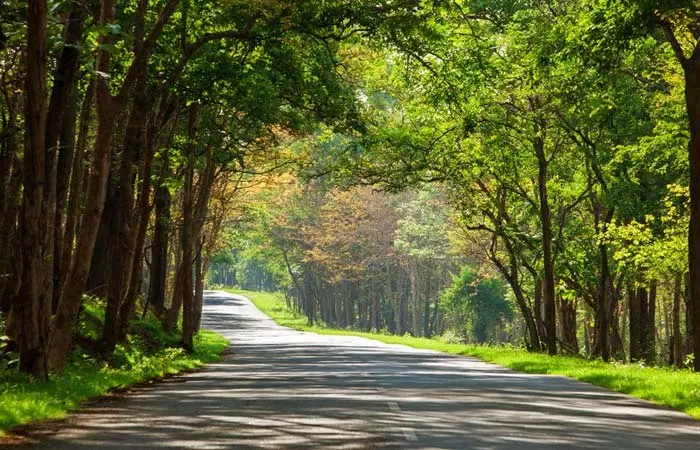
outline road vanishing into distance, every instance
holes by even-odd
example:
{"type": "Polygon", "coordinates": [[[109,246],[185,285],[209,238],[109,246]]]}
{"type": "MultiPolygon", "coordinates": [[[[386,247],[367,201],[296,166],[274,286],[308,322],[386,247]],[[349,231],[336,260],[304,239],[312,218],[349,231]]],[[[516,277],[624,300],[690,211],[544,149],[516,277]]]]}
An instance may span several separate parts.
{"type": "Polygon", "coordinates": [[[473,359],[408,348],[355,337],[317,335],[279,327],[244,298],[219,292],[206,292],[204,326],[231,339],[231,348],[224,360],[201,371],[142,388],[124,398],[95,402],[72,416],[54,432],[37,436],[38,443],[20,447],[43,449],[149,449],[172,448],[221,449],[239,448],[395,449],[569,449],[586,448],[609,449],[700,449],[700,424],[686,415],[563,377],[522,374],[473,359]]]}

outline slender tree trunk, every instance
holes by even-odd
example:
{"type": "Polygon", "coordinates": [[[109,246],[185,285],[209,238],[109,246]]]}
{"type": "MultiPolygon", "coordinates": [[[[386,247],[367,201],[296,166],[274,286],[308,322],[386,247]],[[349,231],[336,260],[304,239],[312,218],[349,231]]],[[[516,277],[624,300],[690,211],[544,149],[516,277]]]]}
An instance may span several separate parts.
{"type": "Polygon", "coordinates": [[[693,342],[694,330],[693,328],[694,320],[693,306],[690,297],[690,285],[689,274],[686,273],[684,277],[684,288],[685,296],[684,294],[685,306],[685,320],[686,326],[684,344],[684,362],[686,356],[692,354],[693,350],[693,342]]]}
{"type": "Polygon", "coordinates": [[[64,30],[64,43],[53,78],[53,86],[49,103],[48,116],[52,119],[47,122],[46,133],[46,143],[47,151],[58,151],[58,155],[56,187],[56,200],[57,204],[54,222],[54,281],[53,310],[57,308],[63,278],[67,269],[63,265],[64,225],[67,208],[67,198],[69,185],[75,154],[75,131],[79,57],[79,44],[82,35],[87,6],[76,0],[72,5],[66,19],[64,30]]]}
{"type": "Polygon", "coordinates": [[[138,208],[137,212],[138,222],[130,237],[130,248],[129,255],[131,262],[128,266],[131,271],[127,293],[119,310],[116,337],[116,343],[124,342],[126,338],[130,319],[133,314],[142,282],[143,255],[145,239],[151,212],[150,200],[151,186],[150,178],[153,160],[156,149],[156,143],[152,137],[148,146],[140,172],[140,191],[137,204],[138,208]]]}
{"type": "MultiPolygon", "coordinates": [[[[536,318],[536,314],[534,313],[529,305],[522,287],[519,280],[519,264],[513,248],[510,244],[507,239],[503,238],[508,255],[509,261],[508,267],[494,255],[490,255],[490,260],[494,263],[511,287],[518,307],[524,320],[527,334],[526,339],[526,344],[529,351],[538,351],[542,350],[542,340],[536,318]]],[[[495,235],[492,239],[499,239],[495,235]]]]}
{"type": "Polygon", "coordinates": [[[657,280],[652,279],[650,283],[649,292],[647,299],[646,305],[642,304],[642,321],[643,357],[646,363],[650,365],[654,364],[656,360],[656,326],[655,322],[657,294],[657,280]]]}
{"type": "MultiPolygon", "coordinates": [[[[395,314],[395,306],[394,295],[392,287],[391,270],[391,266],[388,260],[387,262],[386,260],[384,269],[385,273],[385,293],[387,301],[390,306],[394,316],[395,314]]],[[[392,317],[393,320],[387,321],[389,330],[392,334],[393,333],[401,334],[401,330],[397,326],[397,322],[395,317],[392,317]]]]}
{"type": "Polygon", "coordinates": [[[412,334],[415,336],[421,336],[421,317],[422,311],[420,303],[420,292],[418,280],[417,267],[417,263],[411,258],[408,266],[409,270],[409,274],[411,294],[412,329],[412,334]]]}
{"type": "MultiPolygon", "coordinates": [[[[690,291],[690,302],[693,311],[700,311],[700,62],[696,57],[684,64],[686,86],[685,97],[689,121],[690,137],[688,148],[690,172],[690,215],[689,238],[689,269],[690,291]]],[[[700,314],[694,314],[692,320],[694,355],[700,355],[700,314]]],[[[696,372],[700,372],[700,357],[695,357],[694,362],[694,368],[696,372]]]]}
{"type": "Polygon", "coordinates": [[[671,356],[670,360],[671,364],[679,368],[681,368],[683,364],[682,343],[680,317],[682,286],[682,274],[676,274],[674,278],[673,299],[672,319],[671,356]]]}
{"type": "MultiPolygon", "coordinates": [[[[539,165],[538,175],[539,211],[541,224],[543,253],[543,264],[544,268],[543,281],[543,300],[547,350],[550,355],[555,355],[557,351],[556,330],[556,308],[554,288],[554,262],[552,252],[552,227],[547,185],[548,177],[548,161],[545,154],[543,138],[539,137],[534,140],[534,146],[539,165]]],[[[538,132],[543,132],[538,126],[538,132]]]]}
{"type": "Polygon", "coordinates": [[[21,276],[19,270],[22,265],[22,260],[19,248],[19,236],[18,221],[20,210],[20,201],[22,197],[22,160],[19,156],[17,149],[20,143],[7,142],[7,146],[0,157],[6,160],[8,167],[3,195],[3,202],[0,214],[0,311],[8,315],[6,334],[16,341],[17,335],[11,330],[16,330],[9,317],[12,305],[17,297],[18,290],[21,276]]]}
{"type": "MultiPolygon", "coordinates": [[[[84,210],[72,265],[64,286],[52,324],[50,345],[51,357],[49,364],[52,370],[61,371],[64,366],[72,344],[72,333],[78,314],[92,259],[93,251],[104,207],[110,163],[110,147],[115,123],[118,117],[119,109],[112,96],[106,79],[102,78],[96,81],[98,125],[96,135],[93,158],[84,210]]],[[[103,0],[99,23],[106,24],[114,22],[116,4],[116,0],[103,0]]],[[[110,74],[111,54],[107,51],[101,51],[98,57],[97,70],[103,73],[110,74]]],[[[100,44],[108,44],[108,37],[101,37],[100,44]]]]}
{"type": "Polygon", "coordinates": [[[95,82],[91,80],[85,93],[80,113],[80,124],[76,146],[76,154],[74,155],[69,197],[69,203],[67,208],[66,219],[63,236],[61,271],[59,276],[62,293],[65,282],[65,275],[69,272],[73,254],[74,243],[80,224],[81,208],[84,202],[85,186],[84,180],[87,176],[88,159],[87,154],[87,142],[95,89],[95,82]]]}
{"type": "Polygon", "coordinates": [[[546,335],[546,331],[543,316],[543,308],[542,301],[544,282],[542,279],[536,279],[534,282],[535,286],[534,287],[534,319],[536,323],[537,329],[537,334],[539,335],[539,339],[543,340],[546,335]]]}
{"type": "Polygon", "coordinates": [[[47,107],[46,103],[46,46],[47,4],[46,0],[29,1],[27,12],[27,54],[25,95],[26,133],[23,170],[24,174],[21,238],[22,261],[20,298],[14,304],[20,329],[18,335],[20,370],[42,380],[48,378],[47,354],[47,344],[51,311],[52,291],[53,246],[45,225],[51,211],[50,203],[52,174],[56,173],[52,166],[52,154],[46,151],[45,139],[47,107]]]}
{"type": "Polygon", "coordinates": [[[171,195],[167,187],[163,185],[161,180],[161,185],[156,189],[155,198],[155,221],[153,239],[151,250],[152,256],[149,293],[149,302],[158,317],[162,315],[165,307],[166,284],[168,269],[168,241],[170,225],[170,215],[171,195]]]}
{"type": "Polygon", "coordinates": [[[194,260],[195,233],[194,208],[194,177],[196,157],[196,146],[195,141],[200,116],[199,105],[195,103],[190,106],[188,132],[189,141],[187,145],[185,176],[183,191],[181,241],[182,248],[181,273],[178,280],[181,284],[180,294],[183,311],[183,323],[182,344],[184,349],[189,352],[193,352],[193,339],[195,327],[194,318],[194,305],[192,272],[194,260]]]}
{"type": "Polygon", "coordinates": [[[598,289],[598,299],[595,311],[596,323],[595,334],[594,355],[601,356],[604,361],[609,361],[611,354],[610,334],[611,332],[611,310],[613,293],[607,246],[604,244],[599,245],[600,261],[600,277],[598,289]]]}
{"type": "Polygon", "coordinates": [[[375,290],[375,285],[373,281],[371,281],[368,294],[370,299],[371,309],[370,328],[376,331],[381,330],[381,316],[379,306],[380,305],[378,293],[375,290]]]}
{"type": "Polygon", "coordinates": [[[635,290],[631,283],[628,287],[629,315],[630,362],[634,362],[639,361],[642,357],[642,303],[646,304],[646,288],[640,287],[635,290]]]}
{"type": "MultiPolygon", "coordinates": [[[[120,319],[119,315],[129,290],[134,261],[135,243],[138,230],[140,216],[134,213],[134,201],[135,167],[144,168],[146,157],[144,153],[145,130],[144,126],[150,106],[146,96],[145,78],[137,82],[124,137],[124,144],[122,148],[119,175],[113,206],[111,228],[114,232],[109,237],[109,245],[111,249],[111,258],[108,265],[109,269],[107,305],[103,330],[104,352],[111,353],[117,343],[120,325],[123,321],[128,322],[129,318],[120,319]]],[[[139,207],[138,212],[149,214],[139,207]]],[[[128,305],[126,311],[131,309],[128,305]]]]}
{"type": "Polygon", "coordinates": [[[195,309],[194,314],[195,330],[195,334],[199,332],[201,328],[201,320],[203,308],[203,297],[206,275],[209,263],[208,258],[202,255],[204,244],[203,239],[196,253],[195,264],[195,288],[194,297],[195,309]]]}
{"type": "Polygon", "coordinates": [[[575,355],[579,353],[579,345],[577,337],[576,320],[576,305],[575,301],[559,299],[559,310],[561,335],[562,350],[575,355]]]}

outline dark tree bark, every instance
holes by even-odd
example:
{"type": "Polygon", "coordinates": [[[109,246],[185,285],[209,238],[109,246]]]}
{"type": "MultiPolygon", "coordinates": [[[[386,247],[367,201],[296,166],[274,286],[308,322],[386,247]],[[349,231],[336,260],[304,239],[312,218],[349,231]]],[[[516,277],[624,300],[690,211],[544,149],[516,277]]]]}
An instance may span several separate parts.
{"type": "Polygon", "coordinates": [[[92,119],[92,113],[95,90],[95,83],[93,78],[88,85],[80,110],[80,123],[76,145],[76,153],[74,157],[70,185],[69,201],[67,209],[65,226],[63,232],[63,240],[59,278],[62,293],[66,275],[70,269],[74,250],[74,243],[81,224],[81,211],[85,198],[87,172],[89,163],[88,141],[89,125],[92,119]]]}
{"type": "Polygon", "coordinates": [[[167,330],[174,330],[178,319],[180,308],[183,308],[183,347],[188,351],[193,351],[192,339],[194,327],[192,322],[193,294],[192,270],[194,259],[194,222],[193,218],[194,210],[194,179],[196,151],[195,141],[200,117],[199,105],[195,103],[190,106],[187,131],[188,141],[185,147],[184,185],[182,191],[182,224],[180,228],[180,236],[181,254],[171,306],[166,315],[164,326],[167,330]]]}
{"type": "Polygon", "coordinates": [[[381,320],[379,296],[375,289],[376,289],[374,282],[371,279],[368,292],[370,305],[370,330],[374,330],[378,331],[381,330],[381,320]]]}
{"type": "Polygon", "coordinates": [[[45,138],[47,111],[45,102],[46,92],[46,32],[47,6],[44,0],[29,3],[27,19],[28,27],[25,103],[26,107],[26,138],[23,168],[24,176],[23,191],[21,247],[22,254],[21,293],[15,304],[20,331],[18,335],[21,370],[38,378],[48,378],[47,353],[46,343],[48,336],[52,294],[51,275],[53,246],[43,219],[51,212],[51,184],[54,173],[52,154],[46,151],[45,138]]]}
{"type": "Polygon", "coordinates": [[[204,238],[201,238],[196,253],[194,268],[195,275],[194,298],[194,325],[195,323],[194,333],[196,334],[200,331],[203,306],[203,298],[206,273],[208,269],[208,258],[204,257],[202,254],[204,250],[204,238]]]}
{"type": "Polygon", "coordinates": [[[677,273],[674,277],[673,299],[672,316],[672,332],[670,354],[671,355],[670,364],[680,368],[683,366],[683,361],[684,359],[682,350],[683,346],[683,341],[681,333],[681,319],[680,315],[682,290],[682,275],[677,273]]]}
{"type": "Polygon", "coordinates": [[[50,153],[46,151],[45,139],[47,114],[46,95],[46,75],[47,71],[46,48],[47,4],[46,0],[29,1],[27,12],[27,45],[25,103],[25,117],[26,134],[23,169],[24,173],[21,236],[21,245],[22,256],[20,297],[13,305],[19,326],[18,340],[21,371],[42,379],[48,379],[47,351],[52,295],[53,242],[48,235],[48,229],[53,230],[53,226],[45,225],[52,209],[50,205],[52,174],[55,174],[50,153]]]}
{"type": "MultiPolygon", "coordinates": [[[[549,162],[545,154],[544,140],[538,136],[533,143],[538,162],[538,178],[539,210],[542,234],[543,264],[544,268],[542,293],[544,310],[544,320],[546,335],[547,352],[554,356],[557,352],[556,329],[556,306],[554,288],[554,262],[552,254],[552,244],[553,238],[550,206],[549,204],[547,183],[548,179],[548,166],[549,162]]],[[[537,127],[536,132],[541,132],[541,127],[537,127]]]]}
{"type": "Polygon", "coordinates": [[[645,362],[650,365],[655,363],[656,359],[656,341],[655,337],[656,333],[655,317],[657,293],[657,280],[651,280],[649,287],[648,296],[642,297],[641,306],[642,319],[641,322],[641,328],[642,356],[645,362]]]}
{"type": "Polygon", "coordinates": [[[206,219],[209,209],[209,202],[213,185],[215,180],[217,164],[214,158],[214,145],[207,145],[204,157],[204,168],[199,172],[197,199],[194,205],[193,218],[193,243],[195,278],[195,285],[192,300],[191,327],[186,329],[183,326],[183,338],[192,339],[184,333],[195,335],[199,331],[202,311],[203,307],[203,295],[204,275],[203,271],[208,263],[203,262],[201,253],[204,249],[204,241],[203,231],[206,219]],[[199,262],[196,261],[199,256],[199,262]]]}
{"type": "MultiPolygon", "coordinates": [[[[108,265],[109,269],[107,305],[103,330],[103,350],[108,354],[112,352],[118,340],[118,329],[122,320],[119,315],[129,289],[134,261],[135,243],[141,216],[137,212],[144,212],[142,208],[134,212],[135,200],[134,187],[136,174],[134,169],[139,166],[143,169],[146,158],[144,153],[145,133],[144,126],[152,103],[146,96],[145,78],[138,81],[136,86],[124,137],[124,144],[122,149],[119,174],[112,206],[111,217],[109,243],[111,258],[108,265]]],[[[142,175],[149,178],[151,173],[142,175]]]]}
{"type": "Polygon", "coordinates": [[[166,283],[168,268],[168,239],[170,231],[170,215],[171,195],[168,188],[161,184],[157,189],[155,195],[155,222],[152,247],[151,250],[152,258],[149,293],[149,303],[153,308],[156,315],[161,316],[164,310],[165,304],[166,283]]]}
{"type": "Polygon", "coordinates": [[[408,265],[408,269],[410,284],[411,306],[411,332],[413,336],[421,336],[421,318],[422,314],[421,301],[421,294],[418,279],[418,270],[417,263],[414,259],[409,257],[408,265]]]}
{"type": "Polygon", "coordinates": [[[63,36],[65,42],[53,78],[53,83],[47,115],[52,119],[47,122],[45,144],[48,152],[58,152],[58,158],[56,176],[56,201],[54,253],[54,269],[53,280],[54,284],[53,309],[57,308],[62,282],[66,269],[63,265],[64,225],[67,209],[68,191],[75,153],[75,129],[77,109],[77,92],[79,73],[79,43],[82,36],[87,11],[87,7],[79,1],[71,2],[71,8],[66,18],[63,36]]]}
{"type": "Polygon", "coordinates": [[[630,359],[631,362],[639,361],[642,357],[642,319],[643,321],[642,310],[643,306],[647,303],[647,293],[646,289],[642,287],[635,289],[630,285],[628,288],[629,312],[629,321],[630,359]]]}
{"type": "MultiPolygon", "coordinates": [[[[602,357],[603,361],[609,361],[611,354],[611,329],[616,303],[614,290],[612,284],[612,276],[610,270],[608,250],[606,244],[600,244],[598,248],[600,255],[600,278],[598,287],[597,298],[595,313],[595,339],[593,355],[602,357]]],[[[610,212],[606,218],[612,219],[612,215],[610,212]]]]}
{"type": "MultiPolygon", "coordinates": [[[[128,99],[130,98],[135,81],[144,76],[150,58],[164,26],[168,23],[178,4],[179,0],[168,0],[128,70],[116,96],[112,96],[108,77],[97,77],[96,85],[97,126],[92,164],[85,205],[75,251],[73,262],[65,283],[52,324],[51,337],[51,358],[50,365],[53,370],[62,370],[64,366],[72,344],[72,331],[76,322],[93,255],[93,251],[106,197],[107,183],[110,170],[110,149],[116,123],[119,119],[128,99]]],[[[99,23],[103,25],[113,23],[116,17],[116,0],[102,0],[99,23]]],[[[105,49],[98,52],[96,68],[99,73],[111,74],[111,53],[105,49]]],[[[109,36],[100,36],[99,45],[109,44],[109,36]]]]}
{"type": "Polygon", "coordinates": [[[577,337],[576,306],[576,302],[561,299],[559,302],[559,307],[558,309],[560,321],[560,326],[561,344],[562,350],[568,353],[576,355],[579,353],[579,345],[577,337]]]}
{"type": "Polygon", "coordinates": [[[154,127],[151,125],[146,151],[139,172],[140,190],[135,217],[139,218],[138,223],[133,227],[131,236],[129,236],[129,255],[131,261],[128,267],[131,271],[126,295],[120,307],[116,332],[116,342],[120,343],[126,341],[129,323],[135,308],[142,280],[143,257],[146,234],[151,213],[151,205],[150,201],[151,189],[150,177],[157,144],[154,127]]]}
{"type": "Polygon", "coordinates": [[[685,361],[685,357],[693,353],[694,319],[693,305],[692,305],[690,297],[690,285],[689,276],[686,272],[683,283],[684,287],[685,315],[685,322],[686,326],[683,352],[685,361]]]}
{"type": "Polygon", "coordinates": [[[534,300],[533,311],[534,319],[536,323],[537,327],[537,332],[541,341],[546,335],[546,331],[543,316],[543,307],[542,302],[544,281],[541,279],[534,279],[534,300]]]}
{"type": "MultiPolygon", "coordinates": [[[[10,311],[13,302],[17,296],[20,280],[21,254],[19,250],[19,234],[18,221],[22,196],[22,160],[19,149],[21,145],[19,138],[19,130],[16,126],[15,114],[20,113],[8,107],[7,116],[7,123],[2,131],[3,133],[0,143],[0,171],[0,235],[0,311],[7,315],[10,311]]],[[[6,332],[12,338],[16,339],[16,333],[12,334],[13,327],[7,327],[6,332]]]]}
{"type": "MultiPolygon", "coordinates": [[[[690,137],[688,144],[688,153],[690,173],[689,187],[690,195],[690,217],[688,255],[689,263],[689,303],[692,311],[700,311],[700,42],[697,41],[690,57],[686,56],[682,46],[679,42],[672,23],[661,16],[656,16],[677,58],[684,71],[685,91],[685,99],[690,137]]],[[[700,355],[700,314],[693,314],[691,322],[694,355],[700,355]]],[[[700,357],[695,357],[694,362],[694,370],[700,373],[700,357]]]]}
{"type": "MultiPolygon", "coordinates": [[[[694,58],[687,63],[685,68],[686,82],[686,103],[688,112],[690,128],[689,154],[690,168],[690,206],[691,214],[689,232],[689,268],[690,290],[690,302],[693,311],[700,311],[700,58],[694,58]]],[[[700,314],[694,314],[692,322],[694,355],[700,355],[700,314]]],[[[700,357],[695,357],[694,362],[694,368],[696,372],[700,372],[700,357]]]]}

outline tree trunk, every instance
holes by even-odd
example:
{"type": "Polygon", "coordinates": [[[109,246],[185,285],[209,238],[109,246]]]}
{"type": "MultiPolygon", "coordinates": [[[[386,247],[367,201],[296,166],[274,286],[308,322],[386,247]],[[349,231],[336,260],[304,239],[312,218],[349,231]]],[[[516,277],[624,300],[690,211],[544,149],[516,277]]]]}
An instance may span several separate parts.
{"type": "MultiPolygon", "coordinates": [[[[146,157],[144,153],[145,130],[144,126],[150,105],[146,97],[145,78],[137,82],[124,137],[124,144],[122,148],[119,174],[113,206],[111,225],[113,232],[109,237],[109,245],[111,249],[111,258],[108,263],[109,271],[107,305],[103,330],[103,351],[111,354],[118,340],[120,324],[124,321],[128,323],[129,317],[121,319],[119,315],[129,290],[134,261],[135,243],[141,216],[134,214],[135,198],[134,192],[135,176],[135,167],[144,168],[146,157]]],[[[147,206],[145,211],[138,207],[138,212],[148,213],[147,206]]],[[[144,175],[150,179],[150,174],[144,175]]],[[[131,309],[128,305],[126,311],[131,309]]]]}
{"type": "Polygon", "coordinates": [[[371,310],[370,315],[370,329],[378,332],[381,328],[381,320],[380,307],[379,296],[375,289],[374,281],[370,283],[368,295],[370,299],[371,310]]]}
{"type": "MultiPolygon", "coordinates": [[[[611,331],[613,318],[615,311],[616,302],[610,270],[608,250],[606,244],[601,244],[598,248],[600,255],[600,278],[598,286],[597,301],[595,312],[595,331],[593,355],[602,357],[603,361],[609,361],[611,354],[611,331]]],[[[606,216],[606,226],[612,219],[612,210],[606,216]]]]}
{"type": "Polygon", "coordinates": [[[153,139],[149,139],[139,177],[141,183],[136,216],[139,220],[129,239],[130,250],[129,255],[131,262],[128,266],[132,270],[126,295],[119,311],[116,338],[117,343],[124,342],[127,336],[129,322],[134,311],[142,282],[143,255],[145,239],[151,212],[150,200],[151,184],[150,180],[153,160],[156,149],[156,143],[153,139]]]}
{"type": "Polygon", "coordinates": [[[642,303],[646,304],[646,289],[642,287],[636,289],[630,284],[627,290],[628,294],[629,308],[629,320],[630,362],[634,362],[639,361],[642,357],[642,303]]]}
{"type": "Polygon", "coordinates": [[[169,241],[171,195],[168,188],[162,184],[156,189],[155,198],[155,221],[151,251],[151,270],[150,277],[149,298],[148,302],[152,307],[157,316],[162,316],[165,306],[166,283],[168,270],[168,255],[169,251],[168,247],[169,241]]]}
{"type": "Polygon", "coordinates": [[[542,300],[544,281],[541,279],[535,279],[534,282],[534,309],[533,307],[534,318],[537,328],[537,334],[539,335],[539,339],[542,341],[546,335],[546,331],[544,323],[543,314],[543,309],[542,300]]]}
{"type": "MultiPolygon", "coordinates": [[[[98,123],[95,141],[94,153],[88,186],[87,196],[72,265],[66,280],[52,324],[50,344],[51,356],[49,363],[52,370],[61,371],[69,354],[72,343],[72,331],[76,322],[81,303],[83,291],[86,284],[92,259],[94,247],[105,201],[110,164],[110,147],[114,128],[120,109],[111,95],[107,79],[99,76],[96,82],[96,99],[98,123]]],[[[116,0],[104,0],[100,14],[100,24],[106,24],[114,22],[116,0]]],[[[99,52],[96,68],[99,72],[110,74],[111,56],[109,51],[104,50],[99,52]]],[[[110,41],[106,35],[100,38],[99,44],[106,44],[110,41]]]]}
{"type": "MultiPolygon", "coordinates": [[[[542,234],[543,258],[544,273],[543,278],[543,300],[547,350],[550,355],[555,355],[557,351],[556,330],[556,308],[554,288],[554,262],[552,252],[552,243],[553,239],[550,206],[549,206],[547,182],[548,178],[548,161],[545,154],[544,141],[541,137],[537,137],[534,142],[535,151],[538,161],[538,189],[540,206],[539,210],[542,234]]],[[[538,126],[536,132],[541,133],[542,129],[538,126]]]]}
{"type": "Polygon", "coordinates": [[[25,118],[26,134],[23,170],[24,174],[21,245],[22,257],[20,298],[12,305],[17,309],[15,313],[20,327],[18,337],[20,364],[21,371],[42,379],[48,378],[47,354],[47,344],[51,312],[52,292],[53,245],[46,228],[53,230],[53,224],[46,226],[51,209],[50,203],[52,174],[55,174],[51,153],[46,151],[45,138],[47,114],[46,99],[46,46],[47,4],[46,0],[29,1],[27,12],[27,51],[25,101],[25,118]]]}
{"type": "Polygon", "coordinates": [[[422,311],[420,303],[420,294],[417,271],[417,262],[410,258],[408,267],[409,269],[409,274],[411,294],[412,332],[413,336],[421,336],[421,319],[422,311]]]}
{"type": "MultiPolygon", "coordinates": [[[[3,202],[0,212],[0,311],[8,315],[17,296],[20,280],[21,255],[19,247],[19,237],[18,220],[22,195],[22,160],[18,153],[19,142],[7,142],[1,157],[8,164],[2,197],[3,202]]],[[[13,327],[8,326],[5,333],[15,341],[17,336],[12,331],[13,327]]],[[[8,325],[12,324],[8,317],[8,325]]]]}
{"type": "Polygon", "coordinates": [[[680,317],[682,286],[682,274],[676,274],[674,278],[673,298],[672,321],[672,332],[670,354],[670,363],[681,369],[683,364],[682,343],[680,317]]]}
{"type": "Polygon", "coordinates": [[[67,208],[66,219],[63,235],[61,271],[59,277],[62,293],[66,275],[70,269],[74,249],[74,243],[80,224],[81,208],[84,202],[85,186],[84,181],[87,177],[88,160],[87,143],[96,83],[91,79],[86,90],[80,113],[80,124],[76,146],[76,154],[74,155],[69,197],[69,203],[67,208]]]}
{"type": "Polygon", "coordinates": [[[654,364],[656,360],[656,327],[655,320],[657,293],[657,280],[654,279],[650,281],[649,294],[646,298],[646,304],[642,301],[642,352],[645,362],[650,365],[654,364]]]}
{"type": "Polygon", "coordinates": [[[196,157],[196,146],[195,141],[199,120],[199,105],[195,103],[190,106],[188,124],[188,137],[189,141],[186,147],[186,163],[184,179],[182,210],[181,244],[182,248],[181,273],[179,277],[181,302],[183,309],[183,322],[182,345],[187,352],[193,352],[193,339],[195,327],[194,318],[194,305],[192,272],[194,260],[195,235],[194,206],[194,177],[196,157]]]}
{"type": "Polygon", "coordinates": [[[385,293],[387,301],[391,308],[393,314],[392,320],[387,321],[389,332],[398,334],[400,335],[401,333],[397,325],[397,321],[395,315],[395,308],[394,293],[392,288],[391,267],[390,263],[386,260],[384,270],[385,268],[385,293]]]}
{"type": "Polygon", "coordinates": [[[208,268],[208,258],[202,255],[204,244],[203,239],[196,253],[195,264],[195,283],[194,302],[195,306],[194,310],[195,334],[199,332],[201,328],[201,320],[203,308],[203,297],[206,275],[208,268]]]}
{"type": "Polygon", "coordinates": [[[575,355],[579,353],[579,346],[577,336],[576,305],[574,301],[564,300],[562,298],[559,302],[559,309],[561,336],[562,349],[567,352],[575,355]]]}
{"type": "MultiPolygon", "coordinates": [[[[690,291],[690,302],[693,311],[700,311],[700,60],[695,58],[688,60],[684,63],[685,77],[685,98],[689,121],[690,137],[688,147],[690,174],[690,215],[689,238],[689,269],[690,291]]],[[[692,322],[694,355],[700,355],[700,314],[693,314],[692,322]]],[[[696,372],[700,372],[700,357],[695,357],[694,362],[694,368],[696,372]]]]}
{"type": "Polygon", "coordinates": [[[685,320],[686,326],[684,344],[684,360],[685,362],[685,357],[693,353],[693,341],[694,331],[693,327],[694,321],[694,316],[692,303],[690,297],[690,284],[689,275],[686,273],[684,277],[684,288],[685,296],[684,294],[685,306],[685,320]]]}
{"type": "Polygon", "coordinates": [[[64,44],[53,78],[53,86],[49,103],[48,116],[52,119],[47,122],[46,133],[46,143],[47,151],[58,151],[56,190],[56,200],[57,204],[54,222],[54,281],[53,310],[57,308],[62,281],[67,268],[62,265],[65,260],[62,256],[64,241],[64,225],[67,209],[67,198],[69,185],[75,154],[75,131],[79,60],[79,50],[78,45],[82,36],[87,7],[79,1],[74,1],[66,18],[66,23],[64,27],[64,44]]]}

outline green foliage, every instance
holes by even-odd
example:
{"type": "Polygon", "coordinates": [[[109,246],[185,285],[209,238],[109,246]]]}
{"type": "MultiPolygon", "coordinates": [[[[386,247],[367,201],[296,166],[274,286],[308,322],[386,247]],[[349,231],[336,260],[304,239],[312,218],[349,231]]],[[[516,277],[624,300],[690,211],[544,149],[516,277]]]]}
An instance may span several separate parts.
{"type": "Polygon", "coordinates": [[[482,343],[499,341],[498,333],[504,331],[506,321],[512,319],[514,314],[513,306],[506,298],[506,290],[502,281],[496,277],[485,275],[478,275],[470,266],[465,266],[458,276],[454,277],[453,284],[442,293],[441,303],[446,319],[452,323],[452,329],[456,329],[463,334],[466,330],[467,340],[471,342],[482,343]]]}
{"type": "Polygon", "coordinates": [[[397,221],[397,227],[394,244],[398,250],[418,260],[433,261],[447,260],[450,253],[448,237],[450,222],[447,211],[438,191],[430,186],[426,186],[406,201],[400,203],[397,209],[399,217],[397,221]]]}

